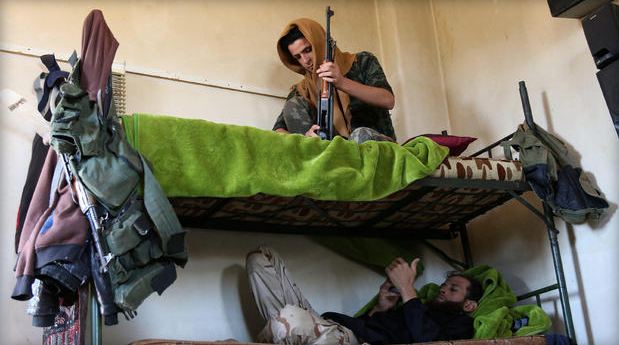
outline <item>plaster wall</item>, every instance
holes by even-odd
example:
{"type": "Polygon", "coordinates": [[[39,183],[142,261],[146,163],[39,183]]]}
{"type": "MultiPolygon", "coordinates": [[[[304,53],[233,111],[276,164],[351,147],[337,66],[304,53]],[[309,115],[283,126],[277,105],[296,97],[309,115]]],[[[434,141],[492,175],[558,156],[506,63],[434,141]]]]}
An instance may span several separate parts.
{"type": "MultiPolygon", "coordinates": [[[[597,70],[593,61],[579,19],[551,18],[546,1],[473,0],[467,1],[433,0],[441,68],[444,72],[445,93],[452,133],[479,137],[473,148],[484,146],[514,130],[524,119],[517,83],[523,79],[526,83],[535,122],[555,134],[568,144],[572,155],[585,171],[597,184],[611,204],[609,215],[600,222],[571,225],[557,220],[557,226],[578,344],[616,344],[618,312],[609,306],[619,305],[619,299],[614,292],[618,290],[617,254],[619,219],[616,215],[619,187],[616,176],[619,159],[619,142],[595,74],[597,70]]],[[[509,206],[496,209],[473,223],[470,231],[475,262],[490,263],[504,273],[517,294],[555,282],[544,224],[529,215],[524,207],[513,201],[509,206]]],[[[544,309],[554,314],[554,330],[560,332],[563,328],[557,294],[543,295],[544,309]]],[[[529,196],[528,200],[537,205],[536,198],[529,196]]]]}
{"type": "MultiPolygon", "coordinates": [[[[612,344],[617,336],[616,322],[617,289],[617,218],[614,214],[618,198],[616,173],[619,145],[595,76],[596,71],[578,20],[551,18],[545,0],[476,0],[292,1],[65,1],[45,2],[0,0],[0,88],[8,87],[33,100],[31,81],[43,68],[33,54],[54,52],[58,58],[66,57],[73,49],[80,50],[82,20],[92,8],[100,8],[120,44],[115,61],[127,68],[127,112],[145,112],[204,119],[270,129],[290,86],[300,78],[280,65],[274,45],[282,27],[293,18],[306,16],[322,22],[327,4],[337,11],[331,28],[340,48],[349,51],[367,50],[376,53],[395,92],[396,105],[392,115],[400,143],[410,136],[448,129],[451,133],[479,137],[467,153],[512,132],[523,119],[517,87],[518,80],[526,80],[535,119],[540,125],[555,132],[574,148],[585,171],[591,174],[612,205],[613,213],[601,223],[572,226],[557,222],[579,344],[612,344]]],[[[118,344],[141,338],[226,339],[251,340],[262,326],[249,294],[243,270],[244,253],[265,242],[281,252],[302,289],[317,310],[353,313],[374,294],[383,277],[326,249],[306,237],[193,230],[189,234],[190,262],[163,296],[150,296],[139,309],[139,317],[104,329],[104,344],[118,344]]],[[[552,282],[553,272],[544,226],[515,202],[475,220],[470,231],[475,262],[493,265],[503,273],[517,293],[552,282]]],[[[23,303],[8,299],[13,286],[13,231],[16,211],[29,160],[32,128],[28,121],[3,115],[0,119],[0,206],[0,222],[3,226],[0,277],[0,324],[3,341],[12,344],[39,343],[41,331],[31,326],[23,303]]],[[[428,269],[419,283],[440,280],[446,266],[420,247],[428,269]]],[[[544,297],[544,307],[553,314],[555,331],[562,331],[556,294],[544,297]]],[[[458,255],[457,242],[436,244],[458,255]]]]}

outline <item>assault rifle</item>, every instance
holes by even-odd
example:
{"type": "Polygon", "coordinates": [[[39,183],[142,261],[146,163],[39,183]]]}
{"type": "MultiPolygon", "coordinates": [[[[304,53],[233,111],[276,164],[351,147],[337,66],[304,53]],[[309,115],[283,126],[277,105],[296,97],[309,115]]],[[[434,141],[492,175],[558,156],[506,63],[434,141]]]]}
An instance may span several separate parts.
{"type": "MultiPolygon", "coordinates": [[[[104,317],[106,325],[113,325],[118,323],[116,314],[120,310],[115,306],[111,283],[111,278],[108,272],[108,265],[114,256],[108,250],[105,256],[104,249],[101,237],[103,230],[99,216],[97,212],[97,203],[95,198],[85,187],[75,172],[74,156],[66,153],[58,153],[64,164],[65,177],[70,186],[72,186],[80,209],[89,221],[92,240],[91,247],[91,259],[93,263],[91,270],[97,297],[100,307],[100,312],[104,317]],[[98,260],[99,264],[95,264],[95,256],[98,260]]],[[[121,310],[127,320],[135,317],[136,312],[129,310],[121,310]]],[[[94,314],[99,314],[96,308],[94,314]]]]}
{"type": "Polygon", "coordinates": [[[103,229],[96,210],[96,202],[94,198],[84,186],[77,175],[74,172],[74,166],[71,162],[72,158],[66,152],[59,155],[62,158],[64,165],[65,176],[69,185],[73,187],[76,196],[78,200],[76,200],[82,212],[89,221],[91,233],[94,244],[100,263],[99,269],[101,273],[107,272],[107,267],[112,258],[112,253],[105,255],[100,237],[103,231],[103,229]]]}
{"type": "MultiPolygon", "coordinates": [[[[321,87],[319,91],[319,97],[320,101],[318,104],[317,123],[320,128],[318,132],[320,138],[330,140],[334,138],[333,119],[333,84],[323,79],[321,82],[321,87]]],[[[334,15],[334,14],[329,5],[326,9],[326,29],[325,52],[324,62],[334,61],[334,53],[336,45],[330,34],[330,17],[334,15]]]]}

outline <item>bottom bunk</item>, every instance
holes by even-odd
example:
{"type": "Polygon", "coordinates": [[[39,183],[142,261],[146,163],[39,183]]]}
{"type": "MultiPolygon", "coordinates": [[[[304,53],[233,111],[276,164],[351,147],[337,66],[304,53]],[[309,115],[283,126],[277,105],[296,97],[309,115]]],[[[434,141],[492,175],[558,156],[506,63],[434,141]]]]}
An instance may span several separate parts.
{"type": "MultiPolygon", "coordinates": [[[[511,338],[495,339],[477,340],[473,339],[465,340],[447,341],[427,342],[422,344],[429,345],[552,345],[552,343],[547,341],[547,337],[542,335],[538,336],[512,337],[511,338]]],[[[161,339],[145,339],[132,342],[128,345],[260,345],[260,343],[250,343],[231,341],[227,340],[221,341],[191,341],[183,340],[161,339]]],[[[418,345],[422,343],[414,343],[418,345]]]]}

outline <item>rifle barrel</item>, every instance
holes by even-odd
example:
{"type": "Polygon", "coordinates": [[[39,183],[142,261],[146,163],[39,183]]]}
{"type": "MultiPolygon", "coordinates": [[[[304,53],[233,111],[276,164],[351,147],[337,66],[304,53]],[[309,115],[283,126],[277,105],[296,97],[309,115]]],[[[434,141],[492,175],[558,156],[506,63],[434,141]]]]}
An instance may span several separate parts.
{"type": "MultiPolygon", "coordinates": [[[[333,85],[325,80],[321,80],[321,88],[319,94],[320,101],[318,107],[317,121],[320,128],[318,133],[321,138],[330,140],[334,138],[333,125],[333,85]]],[[[324,61],[333,61],[334,47],[333,41],[330,34],[330,17],[334,15],[334,11],[331,10],[330,6],[327,6],[326,11],[325,54],[324,61]]]]}

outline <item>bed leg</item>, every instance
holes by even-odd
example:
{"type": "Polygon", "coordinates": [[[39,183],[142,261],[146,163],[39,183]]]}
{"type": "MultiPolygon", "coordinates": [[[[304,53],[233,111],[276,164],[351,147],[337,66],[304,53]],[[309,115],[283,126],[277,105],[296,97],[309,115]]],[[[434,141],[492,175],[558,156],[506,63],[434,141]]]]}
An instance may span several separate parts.
{"type": "Polygon", "coordinates": [[[90,291],[89,295],[90,305],[91,333],[91,345],[102,345],[102,317],[101,317],[95,289],[94,283],[90,283],[90,291]]]}
{"type": "Polygon", "coordinates": [[[576,344],[576,340],[572,317],[569,301],[569,297],[566,285],[565,278],[557,236],[558,231],[555,229],[553,215],[552,211],[546,203],[543,203],[544,209],[544,215],[547,221],[547,225],[551,223],[552,227],[548,226],[547,229],[551,249],[553,258],[553,262],[556,276],[562,309],[563,317],[567,335],[570,340],[571,344],[576,344]]]}
{"type": "Polygon", "coordinates": [[[469,241],[467,228],[465,224],[460,224],[456,226],[456,230],[458,231],[461,242],[465,262],[468,268],[473,267],[473,263],[472,254],[469,241]]]}

